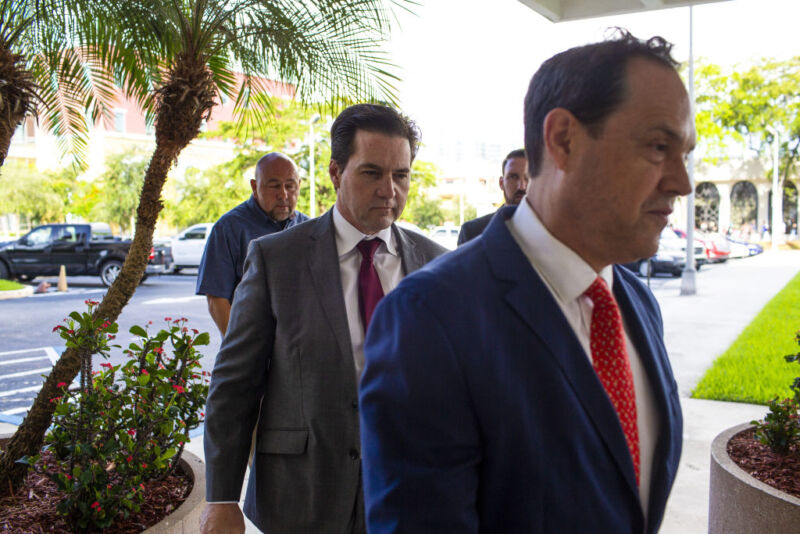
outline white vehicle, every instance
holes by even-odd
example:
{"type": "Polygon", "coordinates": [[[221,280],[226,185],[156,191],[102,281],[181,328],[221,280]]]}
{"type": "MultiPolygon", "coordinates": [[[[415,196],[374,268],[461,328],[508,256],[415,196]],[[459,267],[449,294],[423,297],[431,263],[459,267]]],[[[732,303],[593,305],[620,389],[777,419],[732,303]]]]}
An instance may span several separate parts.
{"type": "Polygon", "coordinates": [[[176,236],[172,238],[171,243],[172,254],[174,262],[174,272],[176,273],[185,268],[195,268],[199,266],[206,244],[209,234],[214,223],[200,223],[187,228],[176,236]]]}
{"type": "Polygon", "coordinates": [[[431,230],[429,236],[431,239],[449,250],[453,250],[457,247],[458,237],[460,230],[460,226],[450,225],[443,226],[437,226],[431,230]]]}

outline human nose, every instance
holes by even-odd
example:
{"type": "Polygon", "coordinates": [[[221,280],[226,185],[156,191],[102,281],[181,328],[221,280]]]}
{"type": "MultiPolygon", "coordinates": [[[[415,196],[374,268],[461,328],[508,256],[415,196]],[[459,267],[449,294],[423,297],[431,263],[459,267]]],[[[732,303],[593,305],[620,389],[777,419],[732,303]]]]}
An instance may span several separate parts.
{"type": "Polygon", "coordinates": [[[662,180],[663,188],[680,196],[684,196],[690,194],[693,190],[689,174],[688,166],[693,164],[693,159],[691,154],[687,157],[676,157],[671,159],[670,164],[665,170],[665,174],[662,180]]]}
{"type": "Polygon", "coordinates": [[[394,197],[396,192],[394,187],[394,183],[392,177],[390,173],[386,173],[380,178],[377,190],[377,194],[382,198],[386,198],[390,199],[394,197]]]}

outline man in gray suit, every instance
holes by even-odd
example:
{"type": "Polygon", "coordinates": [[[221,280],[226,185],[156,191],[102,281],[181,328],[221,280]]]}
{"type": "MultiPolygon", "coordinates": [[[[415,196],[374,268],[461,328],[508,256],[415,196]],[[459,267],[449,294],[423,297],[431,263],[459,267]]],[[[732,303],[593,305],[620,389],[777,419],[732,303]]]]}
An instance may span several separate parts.
{"type": "Polygon", "coordinates": [[[362,488],[357,384],[363,367],[363,340],[371,312],[381,295],[388,292],[405,276],[446,251],[427,238],[393,225],[403,210],[408,193],[412,164],[419,141],[415,125],[390,107],[361,104],[345,109],[333,123],[329,172],[338,196],[334,207],[321,217],[251,242],[243,279],[235,292],[229,326],[214,367],[208,400],[204,439],[208,505],[203,515],[203,534],[244,533],[244,524],[238,503],[255,427],[255,447],[244,507],[245,514],[257,527],[270,534],[365,534],[362,488]]]}

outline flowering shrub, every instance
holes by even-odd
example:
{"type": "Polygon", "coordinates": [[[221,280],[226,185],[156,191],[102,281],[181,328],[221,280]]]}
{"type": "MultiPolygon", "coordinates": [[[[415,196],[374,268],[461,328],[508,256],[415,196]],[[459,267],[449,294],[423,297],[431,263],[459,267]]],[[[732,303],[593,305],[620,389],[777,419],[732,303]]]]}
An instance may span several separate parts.
{"type": "Polygon", "coordinates": [[[48,453],[27,461],[46,472],[66,495],[57,510],[68,517],[78,529],[103,528],[111,524],[118,514],[128,515],[139,510],[145,481],[165,477],[175,469],[191,430],[202,422],[204,415],[201,411],[208,393],[208,373],[201,371],[196,346],[209,344],[209,335],[187,327],[185,318],[165,318],[166,327],[153,335],[138,325],[129,329],[137,338],[124,352],[129,358],[123,365],[100,362],[100,370],[92,371],[92,354],[107,358],[118,324],[92,318],[92,313],[98,302],[88,300],[86,313],[72,312],[64,324],[56,327],[67,346],[77,348],[82,355],[81,387],[71,391],[66,383],[61,383],[62,395],[50,400],[56,404],[53,425],[45,440],[48,453]]]}
{"type": "MultiPolygon", "coordinates": [[[[755,434],[758,440],[768,446],[774,452],[778,454],[786,454],[793,443],[800,443],[800,374],[790,386],[794,394],[794,398],[787,398],[781,401],[776,398],[768,403],[770,411],[763,421],[751,421],[755,426],[755,434]]],[[[800,353],[784,356],[787,362],[800,362],[800,353]]],[[[795,339],[800,346],[800,330],[795,335],[795,339]]]]}

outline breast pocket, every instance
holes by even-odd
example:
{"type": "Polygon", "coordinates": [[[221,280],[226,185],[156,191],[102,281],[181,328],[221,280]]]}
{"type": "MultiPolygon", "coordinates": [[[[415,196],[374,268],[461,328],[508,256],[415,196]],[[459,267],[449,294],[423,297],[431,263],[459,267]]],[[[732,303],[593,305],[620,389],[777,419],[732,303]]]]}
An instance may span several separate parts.
{"type": "Polygon", "coordinates": [[[297,455],[302,454],[307,450],[308,435],[309,431],[307,429],[289,430],[280,430],[268,429],[260,432],[258,436],[257,445],[257,449],[258,453],[274,454],[297,455]]]}

